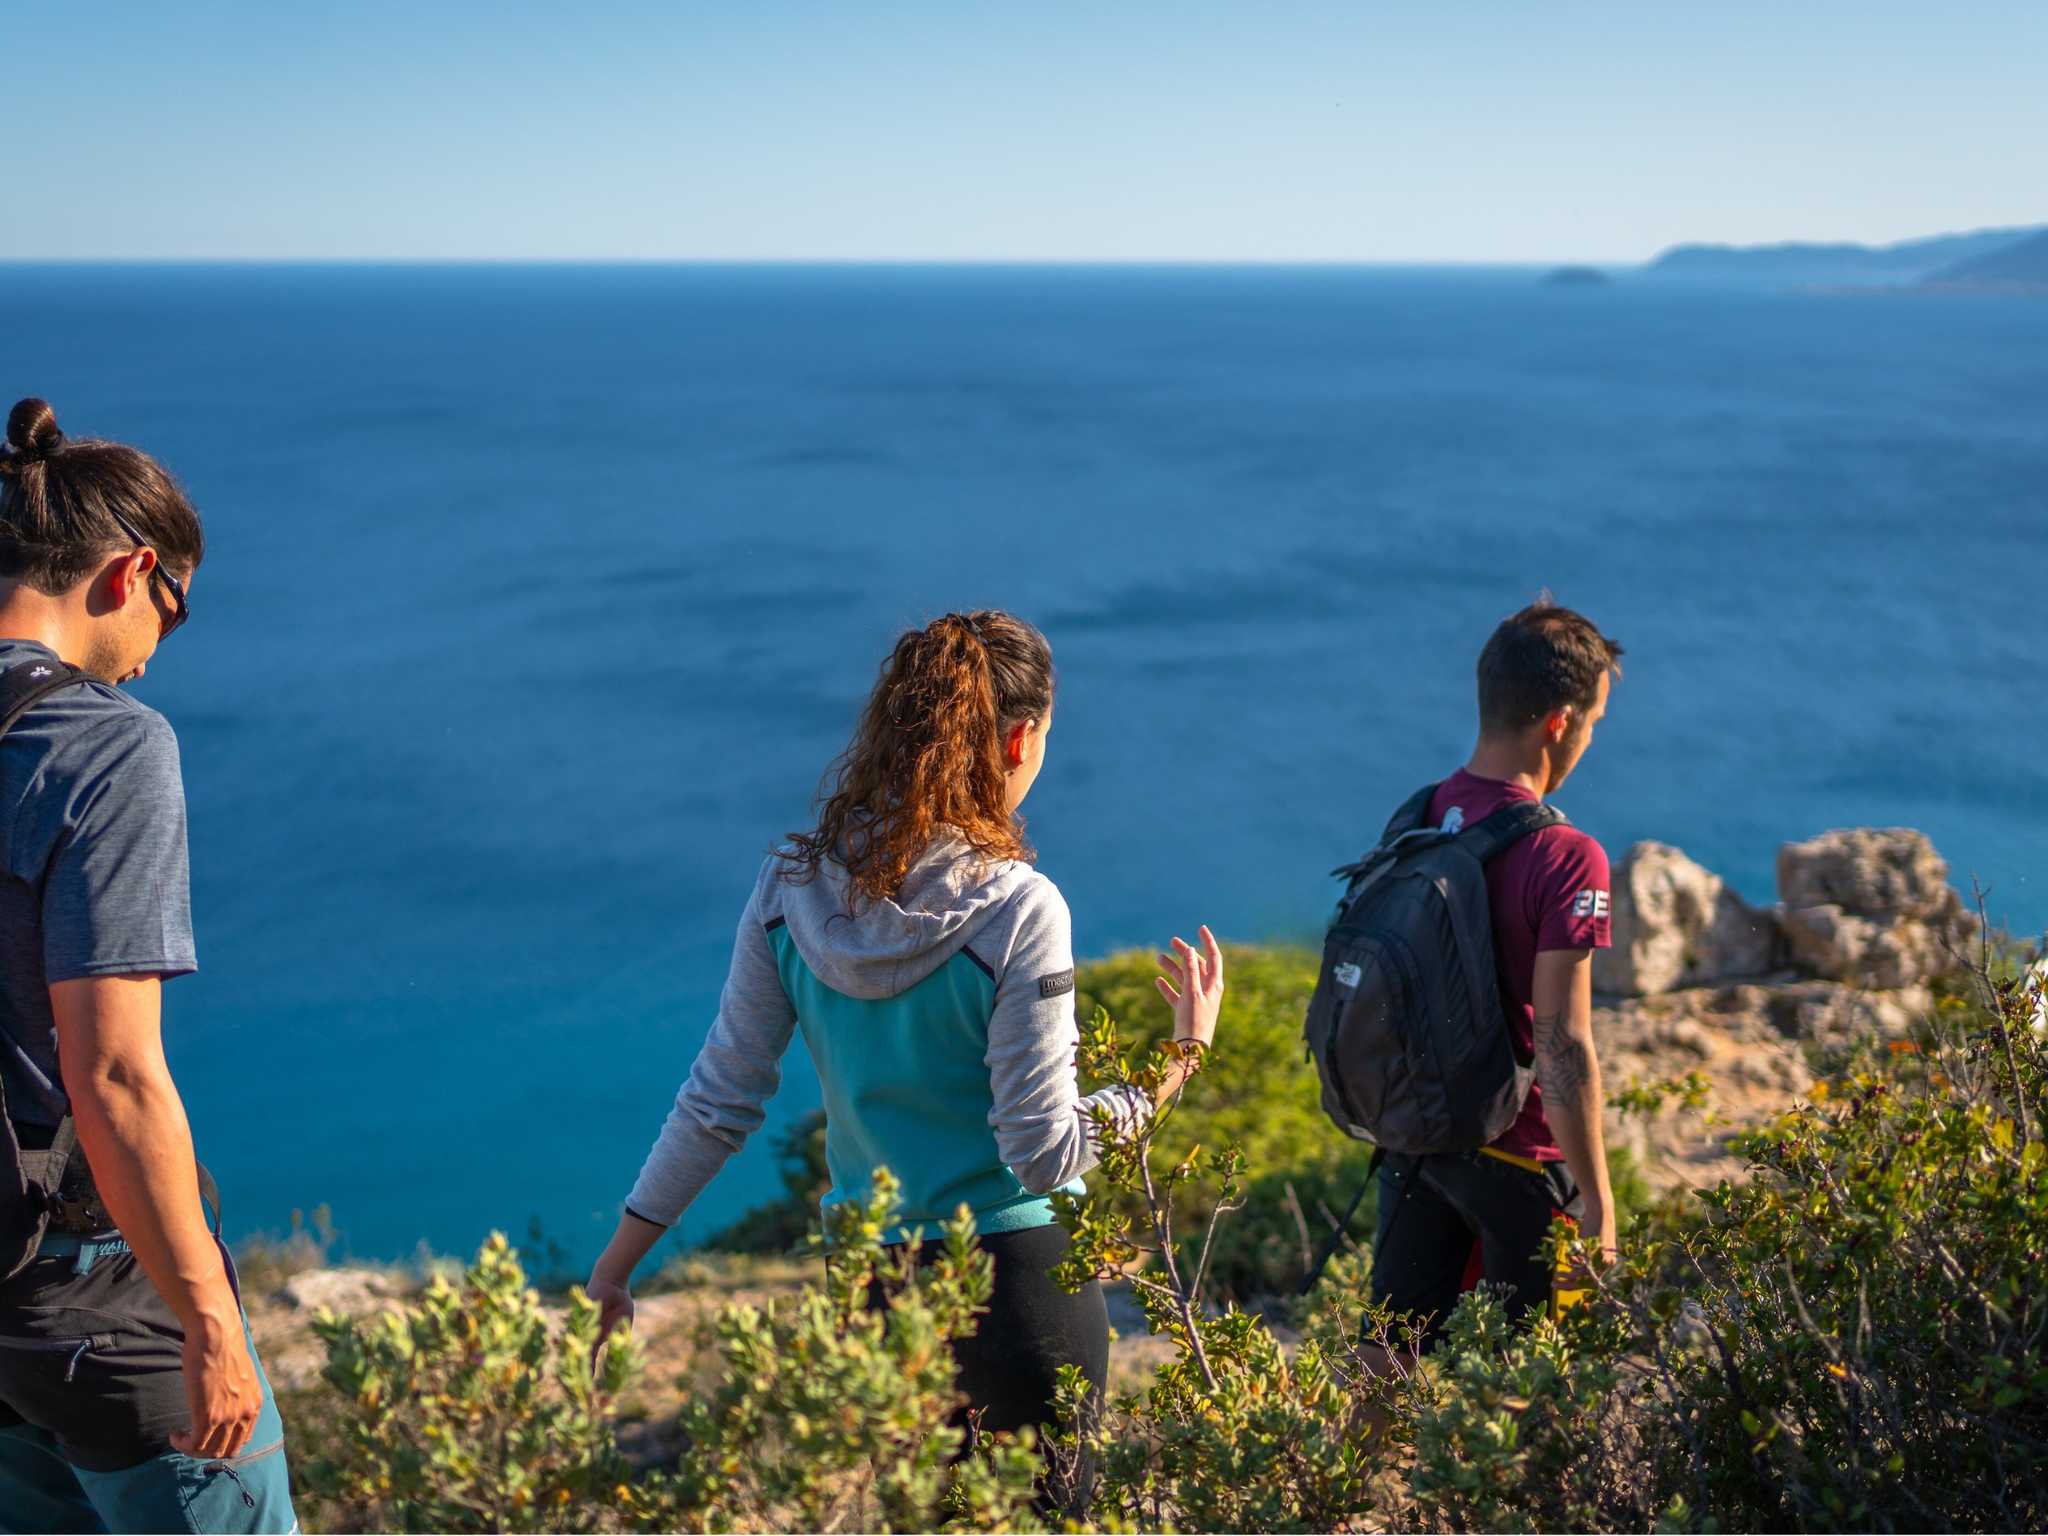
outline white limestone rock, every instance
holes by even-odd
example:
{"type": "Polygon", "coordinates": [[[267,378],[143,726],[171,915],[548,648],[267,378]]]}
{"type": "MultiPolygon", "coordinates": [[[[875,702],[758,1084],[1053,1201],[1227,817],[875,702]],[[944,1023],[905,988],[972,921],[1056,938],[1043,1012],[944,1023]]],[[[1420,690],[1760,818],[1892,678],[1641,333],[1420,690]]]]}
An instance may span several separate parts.
{"type": "Polygon", "coordinates": [[[340,1314],[355,1314],[371,1310],[393,1295],[395,1290],[388,1276],[375,1270],[348,1268],[303,1270],[286,1281],[280,1291],[281,1298],[294,1308],[309,1311],[325,1308],[340,1314]]]}
{"type": "Polygon", "coordinates": [[[1960,899],[1948,882],[1949,868],[1924,833],[1908,828],[1854,828],[1829,831],[1807,841],[1783,845],[1777,859],[1779,898],[1788,909],[1833,906],[1856,916],[1892,921],[1903,918],[1930,921],[1941,918],[1960,906],[1960,899]]]}
{"type": "Polygon", "coordinates": [[[1594,952],[1594,990],[1614,996],[1641,996],[1768,974],[1780,960],[1780,940],[1774,915],[1746,904],[1721,878],[1669,845],[1645,840],[1632,847],[1615,873],[1612,901],[1612,948],[1594,952]]]}

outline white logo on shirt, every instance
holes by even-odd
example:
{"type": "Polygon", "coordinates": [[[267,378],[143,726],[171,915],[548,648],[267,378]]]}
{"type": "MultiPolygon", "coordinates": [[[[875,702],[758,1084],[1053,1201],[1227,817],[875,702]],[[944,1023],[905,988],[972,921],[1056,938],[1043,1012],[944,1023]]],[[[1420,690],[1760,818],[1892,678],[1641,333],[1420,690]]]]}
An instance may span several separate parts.
{"type": "Polygon", "coordinates": [[[1463,826],[1465,818],[1462,807],[1452,806],[1446,813],[1441,824],[1441,830],[1448,833],[1455,833],[1463,826]]]}
{"type": "Polygon", "coordinates": [[[1606,890],[1585,889],[1577,893],[1572,908],[1572,916],[1600,918],[1610,916],[1610,893],[1606,890]]]}
{"type": "Polygon", "coordinates": [[[52,675],[50,667],[38,665],[31,669],[28,675],[32,681],[52,675]]]}

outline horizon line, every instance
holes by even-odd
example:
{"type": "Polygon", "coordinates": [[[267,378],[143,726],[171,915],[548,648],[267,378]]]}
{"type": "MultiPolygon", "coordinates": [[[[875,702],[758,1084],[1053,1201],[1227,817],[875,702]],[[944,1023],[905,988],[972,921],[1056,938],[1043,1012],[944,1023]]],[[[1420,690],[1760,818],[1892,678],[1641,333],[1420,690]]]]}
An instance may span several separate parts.
{"type": "Polygon", "coordinates": [[[1493,270],[1573,266],[1624,269],[1647,267],[1658,258],[1411,258],[1057,257],[640,256],[311,255],[78,256],[0,255],[0,267],[125,266],[711,266],[848,267],[1135,268],[1427,269],[1450,268],[1493,270]]]}

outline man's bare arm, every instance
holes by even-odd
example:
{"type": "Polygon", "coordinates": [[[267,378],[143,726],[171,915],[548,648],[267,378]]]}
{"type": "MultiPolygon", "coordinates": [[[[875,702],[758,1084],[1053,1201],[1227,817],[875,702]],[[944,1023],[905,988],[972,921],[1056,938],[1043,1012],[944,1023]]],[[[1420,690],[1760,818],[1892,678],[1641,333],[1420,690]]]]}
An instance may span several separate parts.
{"type": "Polygon", "coordinates": [[[1585,1200],[1585,1235],[1611,1257],[1616,1245],[1616,1219],[1604,1148],[1603,1121],[1604,1096],[1591,1027],[1591,949],[1545,950],[1537,955],[1533,989],[1535,1069],[1542,1091],[1546,1117],[1585,1200]]]}
{"type": "Polygon", "coordinates": [[[162,1052],[160,983],[157,978],[123,976],[61,982],[50,986],[64,1084],[79,1138],[103,1201],[142,1268],[184,1328],[186,1386],[194,1417],[191,1431],[171,1437],[179,1449],[207,1458],[233,1454],[245,1445],[261,1407],[262,1392],[248,1353],[240,1309],[203,1211],[188,1121],[162,1052]]]}

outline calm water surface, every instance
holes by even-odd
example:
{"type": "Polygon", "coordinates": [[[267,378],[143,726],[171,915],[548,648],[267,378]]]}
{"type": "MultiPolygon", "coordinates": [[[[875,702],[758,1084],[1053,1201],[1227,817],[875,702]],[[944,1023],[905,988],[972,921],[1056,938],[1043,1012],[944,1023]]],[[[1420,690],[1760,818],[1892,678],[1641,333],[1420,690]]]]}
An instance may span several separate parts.
{"type": "MultiPolygon", "coordinates": [[[[468,1249],[492,1225],[522,1233],[532,1215],[578,1256],[599,1242],[710,1020],[738,911],[767,843],[797,825],[896,628],[959,605],[1011,606],[1047,629],[1064,682],[1048,768],[1028,809],[1044,867],[1067,891],[1084,954],[1151,941],[1205,919],[1239,939],[1311,934],[1333,894],[1323,872],[1361,849],[1393,803],[1470,746],[1472,659],[1493,622],[1546,585],[1624,641],[1627,672],[1590,756],[1559,802],[1617,855],[1639,837],[1672,841],[1765,900],[1779,843],[1850,823],[1919,825],[2016,927],[2048,925],[2048,714],[2042,696],[2048,532],[2048,303],[1659,289],[1556,291],[1522,271],[762,268],[4,267],[7,391],[52,398],[67,429],[139,441],[181,474],[205,513],[212,547],[183,630],[137,690],[174,720],[185,750],[202,973],[170,989],[172,1058],[237,1233],[284,1227],[292,1209],[326,1202],[358,1255],[468,1249]]],[[[700,1236],[777,1187],[762,1137],[685,1219],[700,1236]]],[[[800,1048],[772,1111],[771,1130],[818,1099],[800,1048]]]]}

